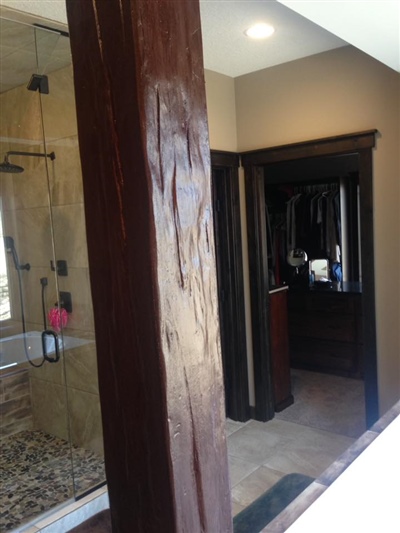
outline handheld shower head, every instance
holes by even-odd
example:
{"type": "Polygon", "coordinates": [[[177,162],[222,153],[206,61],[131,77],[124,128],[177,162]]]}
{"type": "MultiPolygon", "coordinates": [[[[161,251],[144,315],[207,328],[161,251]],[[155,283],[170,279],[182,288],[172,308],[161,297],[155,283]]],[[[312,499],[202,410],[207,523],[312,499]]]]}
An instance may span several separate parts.
{"type": "Polygon", "coordinates": [[[23,264],[23,265],[19,263],[19,261],[14,242],[14,239],[10,236],[5,236],[3,237],[4,241],[4,245],[6,253],[11,253],[16,270],[25,270],[29,271],[30,269],[30,265],[29,263],[23,264]]]}
{"type": "Polygon", "coordinates": [[[12,253],[12,250],[15,250],[14,239],[10,236],[4,236],[3,239],[4,239],[4,243],[5,249],[7,253],[12,253]]]}
{"type": "Polygon", "coordinates": [[[12,251],[11,250],[14,246],[14,239],[10,236],[5,236],[3,237],[4,241],[4,245],[6,250],[6,252],[12,251]]]}

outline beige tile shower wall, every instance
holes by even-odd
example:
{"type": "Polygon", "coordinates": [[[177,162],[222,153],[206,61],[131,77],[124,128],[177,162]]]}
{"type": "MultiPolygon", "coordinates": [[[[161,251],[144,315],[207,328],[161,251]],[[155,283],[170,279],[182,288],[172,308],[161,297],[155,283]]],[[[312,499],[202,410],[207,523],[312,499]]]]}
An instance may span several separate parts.
{"type": "MultiPolygon", "coordinates": [[[[70,316],[67,333],[75,336],[94,337],[93,315],[89,280],[82,183],[71,67],[49,74],[50,93],[42,97],[43,118],[47,153],[53,152],[57,155],[55,160],[34,157],[12,156],[12,162],[24,167],[25,171],[21,174],[1,174],[0,180],[4,227],[4,234],[13,235],[21,262],[30,262],[31,271],[22,273],[23,290],[27,297],[26,320],[40,328],[43,322],[40,300],[40,277],[47,277],[50,283],[46,289],[47,308],[52,307],[57,300],[56,279],[49,267],[53,256],[51,216],[53,220],[56,258],[68,261],[69,277],[59,277],[59,289],[72,293],[73,312],[70,316]],[[49,211],[49,192],[53,208],[49,211]]],[[[3,141],[0,146],[2,156],[8,150],[44,152],[38,93],[33,93],[24,87],[19,87],[0,95],[0,104],[2,113],[0,130],[3,141]]],[[[18,295],[18,278],[10,262],[11,283],[13,287],[13,318],[21,320],[18,295]]]]}
{"type": "MultiPolygon", "coordinates": [[[[26,320],[34,325],[34,329],[43,329],[43,321],[40,302],[41,287],[39,279],[44,276],[49,277],[49,286],[46,291],[48,298],[53,301],[56,293],[54,276],[49,275],[50,260],[53,254],[49,207],[48,183],[46,169],[47,162],[45,158],[11,155],[10,159],[12,163],[22,166],[25,172],[19,174],[0,174],[0,185],[4,235],[13,236],[21,264],[29,262],[31,267],[30,271],[22,271],[21,275],[24,297],[26,320]]],[[[0,95],[1,118],[0,123],[1,142],[0,147],[2,157],[9,150],[25,151],[33,153],[44,152],[39,94],[28,90],[24,85],[0,95]]],[[[21,312],[19,300],[18,277],[10,256],[7,255],[12,299],[12,315],[15,320],[21,321],[21,312]]]]}
{"type": "Polygon", "coordinates": [[[34,427],[68,441],[69,440],[66,387],[65,386],[32,377],[34,372],[36,377],[36,370],[31,371],[31,393],[34,423],[34,427]]]}
{"type": "MultiPolygon", "coordinates": [[[[50,94],[42,96],[43,122],[47,154],[53,151],[57,158],[53,161],[36,158],[13,158],[13,162],[24,166],[25,172],[19,175],[1,174],[1,181],[6,231],[14,236],[21,261],[29,261],[33,267],[28,273],[23,271],[23,281],[28,329],[43,330],[43,323],[40,296],[40,277],[48,277],[49,283],[46,292],[47,310],[57,301],[56,279],[50,268],[50,260],[53,256],[51,222],[52,217],[56,258],[68,261],[68,276],[58,278],[58,290],[71,292],[73,309],[64,333],[70,336],[94,339],[94,326],[87,253],[82,184],[72,73],[72,68],[68,67],[49,74],[50,94]],[[52,206],[51,213],[49,207],[49,194],[52,206]],[[47,160],[49,173],[45,166],[47,160]]],[[[63,438],[70,438],[74,444],[102,454],[102,432],[100,406],[97,382],[97,365],[95,343],[67,351],[59,363],[46,363],[39,369],[30,369],[30,377],[34,426],[63,438]]],[[[1,136],[25,139],[24,143],[2,143],[1,150],[27,150],[43,152],[41,118],[31,96],[39,96],[21,87],[0,95],[1,108],[6,112],[2,119],[1,136]],[[21,109],[14,118],[14,107],[21,109]]],[[[10,269],[13,294],[18,295],[18,280],[14,271],[10,269]]],[[[13,302],[14,319],[20,319],[19,303],[17,299],[13,302]]]]}
{"type": "Polygon", "coordinates": [[[56,257],[68,261],[68,277],[59,277],[58,281],[60,290],[70,292],[72,296],[73,310],[69,317],[66,333],[75,336],[94,337],[94,327],[89,275],[83,199],[83,189],[80,162],[72,72],[72,67],[68,67],[48,75],[51,88],[50,94],[43,98],[43,108],[44,126],[47,150],[56,154],[54,170],[50,177],[50,193],[51,197],[56,257]]]}
{"type": "Polygon", "coordinates": [[[16,139],[20,142],[26,141],[27,146],[40,144],[43,138],[42,131],[41,114],[39,102],[39,93],[28,91],[25,86],[21,86],[1,94],[0,99],[1,118],[0,119],[0,134],[1,138],[16,139]]]}
{"type": "Polygon", "coordinates": [[[30,377],[34,426],[71,442],[77,446],[92,450],[102,456],[103,451],[101,414],[100,407],[97,377],[97,360],[95,342],[86,345],[65,351],[63,355],[65,361],[57,363],[45,363],[41,368],[30,369],[30,377]]]}

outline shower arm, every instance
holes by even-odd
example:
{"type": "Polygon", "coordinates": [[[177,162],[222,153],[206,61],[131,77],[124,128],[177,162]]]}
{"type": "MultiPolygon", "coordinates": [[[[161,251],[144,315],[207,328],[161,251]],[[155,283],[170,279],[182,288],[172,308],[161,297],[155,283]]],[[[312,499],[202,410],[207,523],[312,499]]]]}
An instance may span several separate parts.
{"type": "Polygon", "coordinates": [[[10,151],[6,152],[6,154],[7,159],[9,155],[20,155],[24,156],[41,157],[48,157],[53,161],[56,157],[54,152],[48,153],[50,154],[42,153],[37,153],[18,151],[10,151]]]}

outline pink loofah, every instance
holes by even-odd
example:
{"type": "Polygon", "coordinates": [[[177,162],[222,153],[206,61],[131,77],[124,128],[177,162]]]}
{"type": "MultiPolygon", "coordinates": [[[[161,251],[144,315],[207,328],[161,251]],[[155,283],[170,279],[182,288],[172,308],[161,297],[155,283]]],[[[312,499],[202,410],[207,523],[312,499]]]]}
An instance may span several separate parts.
{"type": "Polygon", "coordinates": [[[62,327],[65,327],[68,321],[68,315],[67,311],[63,308],[53,307],[55,308],[50,309],[48,313],[48,317],[49,323],[54,330],[58,332],[60,331],[62,327]]]}

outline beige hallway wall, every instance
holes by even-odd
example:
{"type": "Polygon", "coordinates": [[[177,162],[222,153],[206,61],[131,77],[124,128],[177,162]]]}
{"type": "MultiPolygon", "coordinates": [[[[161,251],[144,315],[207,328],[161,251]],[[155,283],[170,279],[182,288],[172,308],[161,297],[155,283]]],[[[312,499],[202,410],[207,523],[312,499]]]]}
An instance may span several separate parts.
{"type": "MultiPolygon", "coordinates": [[[[378,370],[380,409],[383,414],[400,396],[400,340],[399,335],[400,313],[400,288],[399,279],[400,257],[399,220],[400,184],[400,75],[367,55],[349,46],[239,77],[234,79],[238,152],[373,129],[379,130],[376,148],[373,153],[374,169],[374,224],[378,353],[378,370]]],[[[224,115],[215,108],[209,108],[209,118],[210,124],[219,120],[225,121],[224,115]]],[[[214,145],[211,136],[211,148],[219,148],[214,145]]],[[[207,86],[208,93],[213,87],[207,86]]]]}
{"type": "Polygon", "coordinates": [[[236,120],[234,79],[224,75],[209,70],[205,70],[206,97],[208,114],[208,120],[210,143],[211,149],[218,150],[237,152],[237,133],[236,120]]]}
{"type": "MultiPolygon", "coordinates": [[[[217,150],[237,152],[237,137],[236,114],[234,79],[222,74],[207,70],[205,70],[206,95],[210,144],[211,149],[217,150]]],[[[241,168],[239,171],[240,205],[242,224],[241,228],[243,247],[243,267],[244,273],[245,295],[246,339],[248,359],[249,391],[249,399],[250,405],[255,406],[255,398],[252,351],[251,324],[250,294],[247,243],[246,213],[245,200],[244,175],[241,168]]]]}

